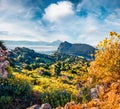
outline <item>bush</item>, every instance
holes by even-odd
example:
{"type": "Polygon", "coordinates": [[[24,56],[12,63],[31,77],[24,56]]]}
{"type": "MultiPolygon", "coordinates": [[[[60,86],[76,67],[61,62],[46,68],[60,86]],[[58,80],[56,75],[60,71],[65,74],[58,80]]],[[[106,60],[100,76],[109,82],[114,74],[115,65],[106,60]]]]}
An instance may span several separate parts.
{"type": "Polygon", "coordinates": [[[47,76],[51,76],[51,73],[47,71],[43,71],[43,74],[41,75],[47,76]]]}
{"type": "Polygon", "coordinates": [[[47,103],[52,104],[50,105],[54,108],[58,106],[63,106],[68,102],[71,100],[71,94],[69,92],[65,91],[57,90],[55,90],[51,92],[45,92],[40,94],[40,97],[42,101],[42,103],[47,103]]]}
{"type": "Polygon", "coordinates": [[[23,97],[21,96],[26,96],[30,94],[31,88],[30,83],[25,79],[27,78],[23,78],[25,77],[19,74],[16,75],[11,78],[7,78],[7,79],[0,78],[1,87],[0,94],[1,95],[11,95],[15,97],[18,96],[23,97]]]}
{"type": "Polygon", "coordinates": [[[14,102],[13,101],[20,98],[21,99],[23,99],[30,95],[31,91],[31,87],[30,82],[26,79],[28,78],[23,78],[25,77],[19,74],[15,75],[9,74],[11,75],[7,77],[9,78],[4,79],[6,78],[0,78],[0,106],[4,109],[4,108],[6,109],[10,109],[8,108],[7,108],[12,101],[13,103],[14,105],[14,102]]]}
{"type": "Polygon", "coordinates": [[[110,80],[115,81],[119,78],[120,78],[120,34],[118,34],[114,32],[110,32],[110,37],[108,40],[107,38],[98,45],[98,49],[99,48],[95,56],[95,61],[92,62],[90,67],[89,69],[89,73],[92,77],[96,78],[96,81],[106,83],[112,81],[110,80]]]}

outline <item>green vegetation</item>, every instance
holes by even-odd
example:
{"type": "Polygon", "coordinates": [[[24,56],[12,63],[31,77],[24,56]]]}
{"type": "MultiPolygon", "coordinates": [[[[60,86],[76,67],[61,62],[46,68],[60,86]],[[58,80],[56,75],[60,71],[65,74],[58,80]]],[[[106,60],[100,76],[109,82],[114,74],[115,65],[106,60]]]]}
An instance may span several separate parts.
{"type": "Polygon", "coordinates": [[[0,83],[2,84],[0,90],[0,102],[1,106],[6,106],[3,108],[7,109],[9,107],[14,108],[12,107],[16,107],[25,108],[38,102],[39,104],[48,102],[53,106],[51,107],[63,106],[68,102],[72,100],[79,102],[76,98],[80,91],[80,90],[76,89],[76,85],[80,82],[82,83],[83,82],[79,81],[79,77],[80,75],[82,79],[82,75],[86,74],[87,68],[89,64],[84,58],[75,56],[58,53],[57,52],[51,55],[46,55],[37,53],[27,48],[20,48],[18,47],[14,50],[10,51],[10,54],[8,58],[10,62],[10,67],[7,69],[9,73],[8,78],[4,79],[2,77],[0,83]],[[26,102],[26,99],[30,99],[28,100],[26,102]]]}
{"type": "MultiPolygon", "coordinates": [[[[93,88],[97,85],[104,85],[109,86],[113,81],[116,82],[119,80],[120,74],[119,70],[120,66],[120,56],[119,58],[120,50],[119,46],[120,42],[119,41],[120,35],[114,32],[112,32],[111,38],[107,39],[100,43],[99,48],[96,53],[95,58],[96,56],[95,60],[90,63],[90,60],[87,60],[82,57],[78,56],[69,55],[60,53],[57,52],[51,55],[46,55],[37,53],[32,50],[25,48],[18,48],[18,47],[14,50],[11,51],[9,56],[8,58],[10,62],[11,67],[7,68],[8,73],[9,71],[8,78],[0,78],[0,105],[3,109],[16,108],[20,108],[20,109],[28,107],[35,104],[50,103],[50,105],[54,108],[58,106],[64,106],[67,102],[74,101],[77,103],[88,103],[88,105],[92,106],[90,91],[92,87],[93,88]],[[92,77],[92,82],[91,80],[92,77]]],[[[101,91],[99,96],[100,100],[103,100],[103,92],[101,91]]],[[[105,102],[104,104],[104,108],[105,106],[105,102]]]]}

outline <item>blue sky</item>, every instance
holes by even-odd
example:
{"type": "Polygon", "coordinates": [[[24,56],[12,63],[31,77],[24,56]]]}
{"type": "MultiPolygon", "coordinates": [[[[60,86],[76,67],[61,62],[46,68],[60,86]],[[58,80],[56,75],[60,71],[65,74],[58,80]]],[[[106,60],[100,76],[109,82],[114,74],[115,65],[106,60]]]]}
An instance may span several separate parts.
{"type": "Polygon", "coordinates": [[[119,33],[120,33],[120,1],[118,0],[0,0],[0,40],[17,40],[48,41],[60,40],[63,41],[69,41],[75,43],[87,43],[92,45],[96,45],[100,40],[102,40],[109,35],[107,34],[111,31],[115,31],[119,33]]]}

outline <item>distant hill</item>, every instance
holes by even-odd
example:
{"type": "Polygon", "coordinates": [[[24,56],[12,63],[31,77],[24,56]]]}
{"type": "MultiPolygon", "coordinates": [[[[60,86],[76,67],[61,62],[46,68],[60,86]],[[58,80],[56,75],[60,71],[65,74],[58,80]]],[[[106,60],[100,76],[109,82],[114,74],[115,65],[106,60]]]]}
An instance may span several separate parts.
{"type": "Polygon", "coordinates": [[[95,48],[87,44],[81,44],[77,43],[73,44],[66,41],[64,42],[62,42],[59,46],[57,52],[60,53],[66,54],[69,55],[79,56],[83,56],[85,58],[93,58],[89,55],[91,54],[94,54],[95,52],[95,48]]]}
{"type": "Polygon", "coordinates": [[[13,44],[14,45],[58,45],[62,42],[59,40],[57,40],[52,42],[38,41],[19,41],[7,40],[3,40],[3,41],[6,45],[10,44],[9,45],[13,44]]]}
{"type": "Polygon", "coordinates": [[[28,48],[23,47],[19,48],[21,47],[17,47],[13,50],[9,51],[9,58],[8,56],[10,63],[10,64],[13,68],[20,69],[24,68],[27,69],[31,70],[36,68],[42,65],[48,64],[48,65],[55,62],[55,59],[54,58],[50,56],[45,54],[41,54],[36,52],[35,51],[28,48]]]}
{"type": "Polygon", "coordinates": [[[61,42],[62,41],[58,40],[52,42],[38,41],[15,41],[7,40],[3,40],[3,41],[8,49],[13,49],[17,47],[24,47],[35,50],[36,52],[45,53],[46,54],[53,53],[53,51],[56,51],[58,47],[61,42]]]}

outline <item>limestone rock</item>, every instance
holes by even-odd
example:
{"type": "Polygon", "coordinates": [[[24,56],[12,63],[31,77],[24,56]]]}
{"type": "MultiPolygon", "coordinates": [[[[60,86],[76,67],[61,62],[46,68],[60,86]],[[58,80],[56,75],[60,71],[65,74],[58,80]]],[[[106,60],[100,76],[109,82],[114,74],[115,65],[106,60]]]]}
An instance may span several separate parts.
{"type": "Polygon", "coordinates": [[[9,64],[10,63],[6,60],[8,52],[7,50],[3,50],[0,46],[0,77],[2,77],[6,78],[8,73],[6,70],[6,69],[9,64]]]}
{"type": "Polygon", "coordinates": [[[93,99],[98,98],[98,96],[97,89],[95,88],[91,88],[91,98],[93,99]]]}
{"type": "Polygon", "coordinates": [[[50,104],[46,103],[44,104],[42,104],[40,108],[41,109],[52,109],[50,104]]]}
{"type": "Polygon", "coordinates": [[[96,87],[97,93],[99,97],[104,95],[105,91],[105,86],[103,85],[96,85],[96,87]]]}
{"type": "Polygon", "coordinates": [[[55,109],[65,109],[62,107],[58,107],[55,109]]]}
{"type": "Polygon", "coordinates": [[[28,108],[26,109],[41,109],[39,105],[34,105],[28,108]]]}
{"type": "Polygon", "coordinates": [[[74,101],[70,102],[69,102],[65,105],[64,109],[70,109],[71,106],[76,104],[75,103],[74,101]]]}

